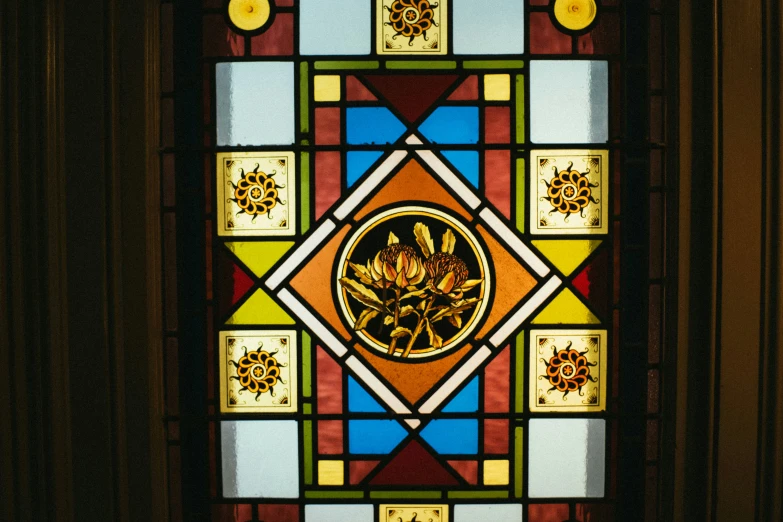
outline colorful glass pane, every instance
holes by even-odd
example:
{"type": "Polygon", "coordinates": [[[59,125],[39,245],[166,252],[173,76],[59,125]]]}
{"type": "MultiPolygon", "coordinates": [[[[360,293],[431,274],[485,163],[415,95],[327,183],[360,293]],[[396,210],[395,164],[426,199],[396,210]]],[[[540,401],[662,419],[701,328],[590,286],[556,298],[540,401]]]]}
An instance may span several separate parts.
{"type": "Polygon", "coordinates": [[[609,506],[616,454],[608,442],[616,429],[616,302],[620,256],[609,250],[619,242],[618,109],[620,7],[605,2],[517,0],[233,0],[204,9],[202,29],[205,70],[203,122],[208,159],[206,215],[209,256],[209,346],[210,480],[215,507],[240,499],[245,503],[213,509],[219,520],[445,522],[576,519],[597,508],[578,499],[601,498],[609,506]]]}

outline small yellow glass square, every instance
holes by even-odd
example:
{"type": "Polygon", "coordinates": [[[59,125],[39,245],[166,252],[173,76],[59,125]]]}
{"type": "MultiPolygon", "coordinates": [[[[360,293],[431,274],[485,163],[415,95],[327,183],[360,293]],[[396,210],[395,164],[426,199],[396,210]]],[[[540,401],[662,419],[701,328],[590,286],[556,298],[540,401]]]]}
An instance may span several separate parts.
{"type": "Polygon", "coordinates": [[[318,102],[332,102],[341,100],[341,88],[340,77],[335,75],[320,75],[314,77],[314,99],[318,102]]]}
{"type": "Polygon", "coordinates": [[[507,74],[487,74],[484,78],[484,82],[485,100],[494,101],[506,101],[510,100],[511,94],[511,89],[510,76],[507,74]]]}
{"type": "Polygon", "coordinates": [[[509,460],[488,460],[484,462],[484,485],[509,485],[509,460]]]}
{"type": "Polygon", "coordinates": [[[344,484],[344,461],[340,460],[321,460],[318,464],[318,481],[319,485],[340,486],[344,484]]]}

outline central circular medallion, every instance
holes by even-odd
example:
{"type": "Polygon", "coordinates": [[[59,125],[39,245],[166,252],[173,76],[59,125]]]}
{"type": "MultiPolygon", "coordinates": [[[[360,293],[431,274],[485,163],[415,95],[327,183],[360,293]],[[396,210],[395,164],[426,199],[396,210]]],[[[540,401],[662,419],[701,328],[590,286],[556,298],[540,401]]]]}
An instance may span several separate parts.
{"type": "Polygon", "coordinates": [[[491,284],[491,273],[484,249],[470,229],[457,218],[440,210],[417,206],[407,206],[382,212],[366,221],[346,242],[336,266],[336,294],[344,319],[367,346],[390,357],[405,359],[425,358],[440,355],[462,344],[477,326],[488,307],[491,284]]]}

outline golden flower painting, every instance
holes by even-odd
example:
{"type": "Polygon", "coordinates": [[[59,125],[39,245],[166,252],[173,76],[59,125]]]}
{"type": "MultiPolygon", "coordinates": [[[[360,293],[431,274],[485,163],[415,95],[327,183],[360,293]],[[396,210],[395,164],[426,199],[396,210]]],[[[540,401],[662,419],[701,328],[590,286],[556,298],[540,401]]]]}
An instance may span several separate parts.
{"type": "MultiPolygon", "coordinates": [[[[483,270],[477,267],[476,256],[465,255],[474,250],[465,244],[459,249],[459,241],[468,242],[464,236],[455,234],[453,228],[446,226],[437,245],[428,226],[420,221],[413,223],[405,222],[409,230],[389,230],[384,244],[376,245],[375,250],[365,245],[361,252],[368,258],[346,260],[344,274],[339,281],[355,317],[352,329],[366,334],[385,348],[387,355],[408,358],[413,353],[442,351],[448,340],[456,338],[466,327],[466,315],[473,322],[476,308],[485,299],[483,270]],[[399,238],[398,233],[409,239],[409,244],[399,238]]],[[[374,237],[378,239],[379,229],[374,237]]]]}

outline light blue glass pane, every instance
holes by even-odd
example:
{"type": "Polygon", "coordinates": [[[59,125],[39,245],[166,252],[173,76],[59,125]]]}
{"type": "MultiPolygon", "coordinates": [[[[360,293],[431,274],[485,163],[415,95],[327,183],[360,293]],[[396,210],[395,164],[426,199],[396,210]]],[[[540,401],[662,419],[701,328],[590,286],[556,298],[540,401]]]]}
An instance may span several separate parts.
{"type": "Polygon", "coordinates": [[[396,142],[408,128],[387,109],[371,107],[372,108],[347,108],[347,140],[349,144],[388,144],[396,142]]]}
{"type": "Polygon", "coordinates": [[[442,153],[446,158],[474,187],[478,188],[479,180],[479,156],[478,152],[472,151],[443,151],[442,153]]]}
{"type": "Polygon", "coordinates": [[[608,61],[568,61],[531,61],[530,69],[531,140],[536,143],[606,143],[609,137],[608,126],[608,61]]]}
{"type": "Polygon", "coordinates": [[[373,520],[374,507],[371,505],[305,505],[305,522],[367,522],[373,520]]]}
{"type": "Polygon", "coordinates": [[[479,388],[479,380],[477,376],[453,399],[444,407],[443,412],[450,413],[466,413],[477,412],[479,404],[478,398],[479,388]]]}
{"type": "Polygon", "coordinates": [[[604,497],[604,481],[606,438],[606,422],[600,419],[534,419],[529,422],[529,445],[528,472],[529,496],[537,498],[565,497],[576,498],[592,497],[604,497]]]}
{"type": "Polygon", "coordinates": [[[454,53],[459,54],[518,54],[524,52],[524,0],[453,0],[454,21],[453,25],[454,53]]]}
{"type": "Polygon", "coordinates": [[[518,504],[500,505],[456,505],[454,513],[454,522],[475,522],[479,521],[504,522],[519,522],[523,520],[523,510],[522,505],[518,504]]]}
{"type": "Polygon", "coordinates": [[[371,8],[372,2],[365,0],[300,0],[299,4],[300,16],[300,52],[304,55],[368,55],[371,50],[371,8]]]}
{"type": "Polygon", "coordinates": [[[295,142],[294,65],[289,62],[235,62],[216,64],[216,106],[217,144],[222,146],[253,145],[289,145],[295,142]]]}
{"type": "Polygon", "coordinates": [[[398,422],[391,420],[353,420],[349,422],[349,452],[355,454],[388,454],[409,434],[398,422]]]}
{"type": "Polygon", "coordinates": [[[384,154],[379,151],[355,151],[347,153],[347,186],[350,187],[384,154]]]}
{"type": "Polygon", "coordinates": [[[479,130],[479,112],[477,107],[440,107],[420,126],[419,131],[431,142],[441,144],[472,144],[478,142],[479,130]]]}
{"type": "Polygon", "coordinates": [[[349,377],[348,382],[348,401],[349,411],[354,412],[377,413],[383,413],[387,411],[353,378],[349,377]]]}
{"type": "Polygon", "coordinates": [[[224,496],[230,498],[263,497],[288,498],[298,498],[299,494],[298,452],[299,440],[296,421],[223,421],[221,425],[221,434],[223,485],[224,496]]]}
{"type": "Polygon", "coordinates": [[[445,419],[432,421],[421,433],[422,438],[434,448],[438,453],[447,455],[468,454],[476,454],[478,450],[478,421],[474,419],[445,419]]]}

